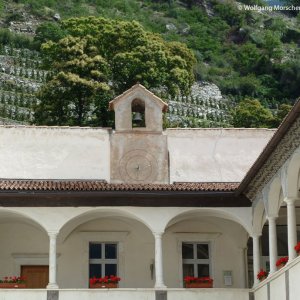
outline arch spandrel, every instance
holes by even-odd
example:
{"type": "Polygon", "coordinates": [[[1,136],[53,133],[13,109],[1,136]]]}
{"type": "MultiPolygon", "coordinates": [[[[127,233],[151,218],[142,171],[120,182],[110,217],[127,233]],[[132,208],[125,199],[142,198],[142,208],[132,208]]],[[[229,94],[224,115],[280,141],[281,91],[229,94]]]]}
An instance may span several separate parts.
{"type": "Polygon", "coordinates": [[[292,156],[287,167],[286,176],[286,197],[289,198],[299,198],[300,196],[299,190],[300,186],[300,147],[292,156]]]}

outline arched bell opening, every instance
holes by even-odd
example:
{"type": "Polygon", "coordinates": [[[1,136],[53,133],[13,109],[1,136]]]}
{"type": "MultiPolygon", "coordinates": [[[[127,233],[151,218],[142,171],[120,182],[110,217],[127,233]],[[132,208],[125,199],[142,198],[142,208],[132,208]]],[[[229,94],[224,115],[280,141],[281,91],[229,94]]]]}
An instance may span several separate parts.
{"type": "Polygon", "coordinates": [[[145,114],[145,103],[143,100],[139,99],[134,99],[131,104],[132,116],[132,128],[145,127],[146,127],[145,114]]]}

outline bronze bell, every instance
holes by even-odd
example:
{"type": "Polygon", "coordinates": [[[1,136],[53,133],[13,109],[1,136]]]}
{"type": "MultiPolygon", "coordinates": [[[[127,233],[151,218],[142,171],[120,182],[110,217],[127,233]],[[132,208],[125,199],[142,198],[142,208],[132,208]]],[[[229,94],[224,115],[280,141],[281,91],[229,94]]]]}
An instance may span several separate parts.
{"type": "Polygon", "coordinates": [[[139,124],[143,121],[142,114],[140,112],[136,112],[133,117],[133,122],[137,124],[139,124]]]}
{"type": "Polygon", "coordinates": [[[142,118],[142,114],[139,112],[137,112],[134,114],[133,121],[137,122],[141,122],[143,119],[142,118]]]}

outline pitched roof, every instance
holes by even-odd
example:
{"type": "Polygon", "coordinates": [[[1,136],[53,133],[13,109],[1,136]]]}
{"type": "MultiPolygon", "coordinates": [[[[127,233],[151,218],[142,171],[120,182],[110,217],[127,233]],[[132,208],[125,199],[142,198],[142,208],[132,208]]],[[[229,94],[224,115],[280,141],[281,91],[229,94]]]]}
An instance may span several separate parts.
{"type": "Polygon", "coordinates": [[[109,110],[114,110],[114,106],[116,102],[117,102],[125,97],[127,97],[132,94],[133,94],[138,91],[141,91],[149,96],[156,101],[162,104],[162,111],[165,112],[167,111],[168,105],[168,104],[163,101],[158,97],[143,86],[144,85],[138,84],[136,84],[124,92],[120,95],[115,98],[109,102],[109,110]]]}
{"type": "Polygon", "coordinates": [[[238,187],[240,183],[210,182],[181,182],[170,184],[118,184],[108,183],[102,180],[50,180],[46,179],[42,180],[33,180],[11,179],[0,179],[0,191],[9,191],[13,192],[22,191],[95,191],[163,191],[206,192],[234,192],[238,187]]]}

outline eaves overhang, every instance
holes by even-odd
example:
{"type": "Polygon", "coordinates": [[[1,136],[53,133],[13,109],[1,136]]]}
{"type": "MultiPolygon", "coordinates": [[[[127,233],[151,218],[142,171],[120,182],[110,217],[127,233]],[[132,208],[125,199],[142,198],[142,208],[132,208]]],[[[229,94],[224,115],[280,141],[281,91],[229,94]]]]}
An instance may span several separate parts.
{"type": "Polygon", "coordinates": [[[107,206],[125,206],[148,207],[251,207],[251,202],[243,195],[238,196],[233,192],[216,192],[212,191],[204,192],[174,191],[2,191],[0,194],[0,206],[7,207],[80,207],[107,206]]]}

